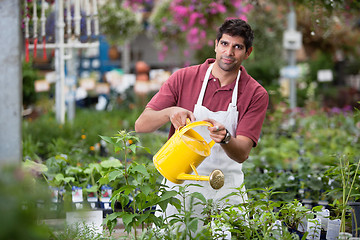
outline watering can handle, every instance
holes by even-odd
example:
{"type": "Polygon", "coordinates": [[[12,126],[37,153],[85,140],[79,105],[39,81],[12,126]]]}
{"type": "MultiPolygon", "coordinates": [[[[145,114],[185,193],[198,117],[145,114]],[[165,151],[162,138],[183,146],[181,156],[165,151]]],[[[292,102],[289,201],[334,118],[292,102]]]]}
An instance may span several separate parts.
{"type": "MultiPolygon", "coordinates": [[[[209,122],[205,121],[201,121],[191,122],[189,118],[187,118],[186,121],[186,125],[184,127],[180,128],[179,129],[179,134],[183,135],[185,132],[192,128],[199,126],[207,126],[212,127],[213,125],[209,122]]],[[[207,144],[211,147],[210,148],[215,144],[214,140],[212,140],[207,144]]]]}

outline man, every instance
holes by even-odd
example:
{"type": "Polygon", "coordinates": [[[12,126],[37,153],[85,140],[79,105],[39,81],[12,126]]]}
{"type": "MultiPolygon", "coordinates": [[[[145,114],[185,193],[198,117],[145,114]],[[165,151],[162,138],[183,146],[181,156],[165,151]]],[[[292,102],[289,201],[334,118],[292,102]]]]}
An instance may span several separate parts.
{"type": "MultiPolygon", "coordinates": [[[[206,120],[214,126],[200,131],[200,135],[207,134],[216,144],[212,147],[211,154],[197,168],[199,175],[209,175],[213,169],[219,169],[225,174],[225,184],[221,189],[217,190],[212,189],[207,182],[195,182],[203,185],[203,188],[191,186],[188,190],[195,192],[200,192],[207,198],[217,201],[241,186],[243,181],[242,163],[247,159],[252,148],[257,145],[268,104],[268,95],[265,89],[249,75],[241,64],[249,57],[252,51],[253,32],[251,28],[245,21],[238,19],[226,20],[219,29],[215,45],[216,59],[208,59],[202,64],[181,69],[172,74],[159,91],[150,101],[135,123],[135,132],[153,132],[170,121],[172,125],[170,131],[170,137],[178,127],[185,126],[187,117],[192,121],[206,120]]],[[[242,198],[234,196],[229,199],[229,204],[241,203],[248,199],[245,193],[242,198]]],[[[176,185],[167,181],[169,187],[176,185]]],[[[176,212],[167,210],[167,215],[176,212]]]]}

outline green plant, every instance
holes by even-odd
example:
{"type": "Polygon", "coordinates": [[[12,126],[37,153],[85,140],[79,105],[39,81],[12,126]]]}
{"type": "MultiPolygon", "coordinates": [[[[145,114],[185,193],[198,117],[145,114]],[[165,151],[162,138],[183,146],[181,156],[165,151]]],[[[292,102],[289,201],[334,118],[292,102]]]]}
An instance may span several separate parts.
{"type": "MultiPolygon", "coordinates": [[[[280,193],[274,191],[270,188],[258,188],[254,189],[248,189],[249,199],[244,203],[227,207],[217,214],[214,214],[214,224],[217,226],[223,226],[225,225],[236,239],[294,239],[294,235],[288,231],[286,226],[280,223],[281,218],[279,210],[283,203],[282,201],[276,201],[270,200],[274,197],[272,196],[280,193]]],[[[225,199],[232,195],[238,195],[242,196],[241,188],[239,188],[231,194],[223,198],[225,199]]],[[[221,229],[214,229],[221,232],[221,229]]]]}
{"type": "Polygon", "coordinates": [[[204,238],[206,239],[210,237],[210,232],[208,227],[211,216],[211,211],[206,211],[214,208],[212,201],[207,201],[203,195],[198,192],[194,192],[190,193],[187,189],[191,186],[196,186],[201,187],[200,185],[194,184],[187,184],[183,186],[179,185],[177,190],[178,194],[177,196],[180,201],[171,203],[177,208],[179,213],[171,216],[167,216],[166,222],[168,222],[172,226],[177,226],[176,235],[178,239],[187,239],[192,238],[199,239],[204,238]],[[201,217],[193,215],[193,209],[198,205],[204,208],[203,212],[205,219],[199,218],[201,217]]]}
{"type": "Polygon", "coordinates": [[[338,210],[338,214],[340,214],[341,220],[341,232],[345,232],[346,224],[346,220],[347,212],[351,209],[348,203],[354,196],[352,192],[357,181],[359,172],[360,163],[360,159],[354,158],[352,162],[349,155],[345,154],[336,157],[338,158],[339,164],[332,167],[324,173],[340,183],[339,187],[333,189],[328,191],[329,194],[341,194],[337,196],[331,206],[335,207],[335,210],[338,210]]]}
{"type": "Polygon", "coordinates": [[[23,95],[22,93],[23,99],[23,103],[26,107],[36,102],[37,98],[37,93],[36,95],[34,84],[36,79],[37,80],[39,76],[38,71],[32,67],[31,63],[27,63],[24,61],[22,65],[22,75],[23,77],[22,81],[23,85],[23,95]]]}
{"type": "Polygon", "coordinates": [[[27,135],[29,136],[24,136],[23,141],[22,139],[23,153],[24,159],[28,159],[36,161],[41,160],[41,159],[38,155],[39,152],[41,147],[42,147],[42,143],[38,142],[35,141],[31,135],[27,135]]]}
{"type": "Polygon", "coordinates": [[[107,40],[112,44],[121,45],[130,40],[136,37],[143,29],[143,28],[136,13],[129,8],[125,7],[121,1],[108,0],[106,4],[102,5],[99,9],[99,20],[101,28],[101,32],[107,36],[107,40]]]}
{"type": "MultiPolygon", "coordinates": [[[[306,207],[301,204],[297,199],[294,199],[294,200],[283,205],[280,210],[280,218],[288,228],[297,230],[300,224],[301,225],[302,225],[302,221],[304,218],[308,219],[312,219],[314,215],[313,211],[314,212],[319,211],[322,207],[323,206],[318,206],[316,207],[311,211],[306,207]]],[[[300,227],[304,228],[304,225],[300,227]]]]}
{"type": "Polygon", "coordinates": [[[103,233],[99,233],[94,230],[94,228],[84,223],[79,223],[70,226],[66,225],[65,226],[63,230],[54,233],[53,238],[57,240],[65,240],[72,239],[85,240],[89,239],[94,240],[98,240],[113,239],[108,237],[103,233]]]}
{"type": "Polygon", "coordinates": [[[154,216],[155,211],[154,207],[158,204],[164,208],[172,199],[172,197],[176,195],[176,191],[165,191],[164,188],[159,187],[159,180],[160,175],[152,164],[140,164],[130,159],[130,156],[135,156],[137,148],[146,149],[140,145],[139,138],[123,129],[112,137],[101,136],[101,138],[114,147],[114,152],[122,154],[122,160],[113,159],[112,164],[102,172],[102,177],[98,182],[102,184],[109,184],[115,188],[111,198],[111,205],[114,210],[116,202],[120,203],[121,207],[120,211],[116,211],[106,217],[106,223],[111,233],[115,226],[118,217],[122,218],[125,228],[128,233],[133,229],[136,239],[137,237],[136,227],[140,226],[144,229],[154,223],[157,225],[161,225],[161,218],[154,216]],[[117,184],[121,181],[121,185],[117,184]]]}
{"type": "Polygon", "coordinates": [[[50,195],[47,186],[42,183],[37,181],[36,172],[13,165],[14,166],[3,166],[0,170],[0,209],[1,213],[0,218],[0,239],[26,239],[35,240],[48,239],[51,235],[51,229],[41,222],[50,203],[50,195]],[[39,207],[40,204],[43,207],[39,207]]]}

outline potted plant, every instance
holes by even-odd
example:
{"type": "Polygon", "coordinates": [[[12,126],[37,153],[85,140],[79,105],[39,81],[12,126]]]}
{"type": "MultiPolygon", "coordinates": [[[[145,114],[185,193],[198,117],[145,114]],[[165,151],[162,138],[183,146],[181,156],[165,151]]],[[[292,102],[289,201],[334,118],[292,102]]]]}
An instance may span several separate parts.
{"type": "Polygon", "coordinates": [[[111,234],[117,222],[117,218],[121,218],[125,227],[125,231],[129,233],[133,230],[136,239],[136,228],[140,226],[143,231],[147,228],[152,226],[152,224],[159,225],[163,224],[162,219],[154,215],[155,211],[155,207],[158,203],[163,209],[168,204],[177,193],[174,191],[165,191],[159,184],[160,175],[152,163],[139,163],[135,161],[135,156],[138,148],[148,150],[141,146],[139,138],[133,135],[133,132],[129,132],[123,130],[111,137],[105,136],[101,136],[102,139],[114,147],[115,154],[121,153],[121,160],[114,158],[103,167],[102,173],[102,177],[99,181],[100,184],[106,184],[114,187],[111,198],[111,206],[114,212],[106,216],[105,220],[111,234]],[[115,204],[120,203],[120,208],[115,212],[115,204]]]}
{"type": "MultiPolygon", "coordinates": [[[[125,73],[129,73],[129,65],[130,61],[129,56],[130,56],[129,52],[130,50],[129,41],[136,37],[139,33],[143,31],[142,21],[141,17],[143,17],[135,11],[128,7],[124,5],[124,1],[111,0],[107,0],[104,4],[99,7],[99,18],[100,32],[105,35],[107,40],[112,46],[110,49],[112,51],[116,51],[117,46],[123,46],[122,63],[122,67],[125,73]]],[[[111,55],[119,56],[117,53],[111,53],[111,55]]]]}
{"type": "MultiPolygon", "coordinates": [[[[336,155],[336,157],[339,161],[339,164],[332,167],[324,173],[332,179],[334,179],[335,183],[333,183],[335,187],[327,193],[333,195],[335,200],[330,206],[334,207],[334,211],[336,209],[341,219],[341,227],[340,232],[346,232],[346,221],[348,213],[351,211],[350,202],[355,197],[353,190],[354,186],[358,186],[356,182],[358,181],[360,162],[358,159],[356,162],[356,158],[352,159],[350,155],[344,154],[340,155],[336,155]],[[335,185],[337,181],[338,185],[335,185]]],[[[353,223],[353,233],[357,234],[358,224],[353,223]]],[[[353,220],[357,220],[356,216],[353,220]]]]}

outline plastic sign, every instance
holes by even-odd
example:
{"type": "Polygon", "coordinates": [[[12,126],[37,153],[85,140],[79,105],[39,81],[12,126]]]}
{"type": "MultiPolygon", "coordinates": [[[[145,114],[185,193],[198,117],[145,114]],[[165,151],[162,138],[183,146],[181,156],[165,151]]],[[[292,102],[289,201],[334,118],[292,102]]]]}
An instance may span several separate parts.
{"type": "Polygon", "coordinates": [[[288,50],[296,50],[301,49],[302,43],[302,33],[298,31],[292,30],[288,30],[284,32],[283,37],[283,47],[288,50]]]}
{"type": "Polygon", "coordinates": [[[300,70],[299,67],[295,66],[287,66],[283,68],[280,71],[281,76],[284,78],[289,78],[291,79],[298,78],[300,74],[300,70]]]}
{"type": "Polygon", "coordinates": [[[331,82],[333,79],[333,74],[331,70],[329,69],[325,69],[321,70],[318,70],[317,74],[317,78],[319,82],[331,82]]]}

